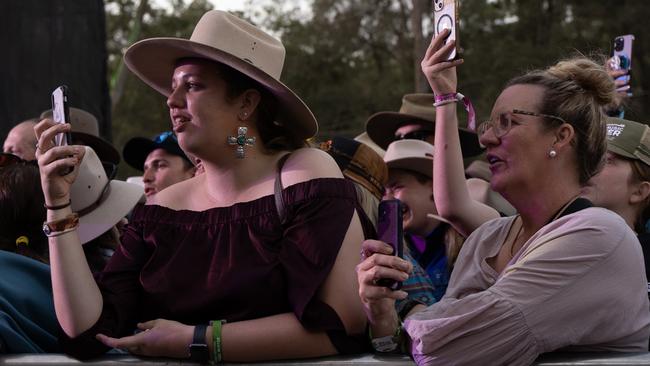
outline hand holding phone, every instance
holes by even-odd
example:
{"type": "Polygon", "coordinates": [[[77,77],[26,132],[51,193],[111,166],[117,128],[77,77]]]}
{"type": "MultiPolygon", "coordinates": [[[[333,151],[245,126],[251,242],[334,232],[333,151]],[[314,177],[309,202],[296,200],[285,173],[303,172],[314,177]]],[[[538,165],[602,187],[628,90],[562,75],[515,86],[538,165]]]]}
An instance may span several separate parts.
{"type": "Polygon", "coordinates": [[[438,36],[444,29],[450,29],[450,35],[445,39],[445,44],[450,41],[455,40],[456,44],[455,47],[449,55],[448,60],[453,60],[458,57],[460,48],[458,27],[459,11],[458,0],[433,0],[434,36],[438,36]]]}
{"type": "MultiPolygon", "coordinates": [[[[377,228],[378,240],[385,242],[393,247],[393,255],[403,258],[403,238],[402,215],[402,208],[401,201],[394,199],[381,201],[378,208],[379,213],[378,216],[377,228]]],[[[401,282],[390,279],[381,279],[376,282],[381,286],[387,287],[393,290],[397,290],[401,288],[401,282]]]]}
{"type": "MultiPolygon", "coordinates": [[[[627,72],[625,74],[616,78],[617,85],[623,85],[616,90],[623,92],[629,89],[630,75],[629,73],[631,69],[632,61],[632,46],[635,36],[630,34],[619,36],[614,39],[612,57],[609,63],[609,68],[612,70],[622,70],[627,72]]],[[[628,96],[631,96],[631,92],[627,92],[628,96]]]]}

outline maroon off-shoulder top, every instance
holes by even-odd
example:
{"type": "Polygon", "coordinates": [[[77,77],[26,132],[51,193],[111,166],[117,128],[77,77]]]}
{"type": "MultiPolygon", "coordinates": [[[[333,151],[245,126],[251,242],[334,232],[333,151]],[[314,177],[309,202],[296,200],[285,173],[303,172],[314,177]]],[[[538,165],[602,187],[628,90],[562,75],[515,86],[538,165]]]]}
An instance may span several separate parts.
{"type": "Polygon", "coordinates": [[[289,186],[282,191],[287,223],[282,226],[272,195],[226,207],[215,208],[202,211],[174,210],[156,205],[136,206],[129,225],[122,237],[122,245],[115,253],[105,269],[96,278],[102,293],[104,306],[99,320],[92,328],[72,340],[64,336],[61,340],[67,353],[79,358],[95,357],[109,350],[94,338],[97,333],[120,337],[133,334],[137,323],[160,318],[174,320],[187,324],[197,324],[222,319],[233,322],[289,312],[293,312],[307,330],[327,331],[339,352],[346,349],[343,325],[334,310],[315,296],[333,266],[357,204],[354,185],[345,179],[321,178],[289,186]]]}

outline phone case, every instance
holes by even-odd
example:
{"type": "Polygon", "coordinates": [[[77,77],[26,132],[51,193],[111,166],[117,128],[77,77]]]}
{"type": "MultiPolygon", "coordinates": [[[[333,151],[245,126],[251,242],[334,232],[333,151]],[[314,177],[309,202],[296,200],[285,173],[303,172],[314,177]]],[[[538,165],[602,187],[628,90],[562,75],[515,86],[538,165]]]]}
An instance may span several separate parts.
{"type": "MultiPolygon", "coordinates": [[[[619,36],[614,39],[613,50],[613,55],[610,66],[613,70],[630,70],[632,66],[632,45],[635,38],[634,35],[625,35],[619,36]]],[[[628,71],[628,74],[619,77],[615,80],[623,80],[627,85],[630,81],[630,75],[628,71]]]]}
{"type": "MultiPolygon", "coordinates": [[[[69,123],[69,110],[67,96],[67,86],[61,85],[54,90],[51,97],[52,101],[52,118],[55,123],[69,123]]],[[[55,136],[55,144],[58,146],[68,145],[71,141],[71,137],[69,133],[62,133],[55,136]]]]}
{"type": "Polygon", "coordinates": [[[456,44],[455,48],[451,53],[448,60],[452,60],[457,58],[460,47],[458,29],[458,15],[459,11],[458,7],[457,0],[433,0],[434,35],[436,36],[445,29],[449,29],[452,31],[445,41],[445,43],[451,40],[456,40],[456,44]]]}
{"type": "MultiPolygon", "coordinates": [[[[393,254],[403,258],[403,238],[402,215],[402,208],[401,201],[395,199],[393,200],[386,200],[379,203],[378,212],[377,230],[378,240],[385,242],[393,247],[393,254]]],[[[382,286],[388,287],[394,290],[401,288],[401,282],[385,279],[381,279],[377,283],[382,286]]]]}

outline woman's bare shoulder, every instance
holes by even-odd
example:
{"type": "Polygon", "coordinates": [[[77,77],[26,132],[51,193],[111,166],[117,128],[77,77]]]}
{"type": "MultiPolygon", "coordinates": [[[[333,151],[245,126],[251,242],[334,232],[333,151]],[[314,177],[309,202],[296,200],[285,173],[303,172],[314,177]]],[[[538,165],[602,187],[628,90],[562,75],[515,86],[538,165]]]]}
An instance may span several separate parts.
{"type": "Polygon", "coordinates": [[[188,207],[188,203],[191,199],[193,194],[201,184],[203,178],[201,174],[192,178],[179,182],[168,187],[157,193],[147,204],[154,204],[173,209],[183,209],[188,207]]]}
{"type": "Polygon", "coordinates": [[[282,169],[282,179],[284,187],[313,179],[322,178],[342,178],[343,176],[340,169],[332,157],[324,151],[316,148],[302,148],[292,152],[282,169]]]}

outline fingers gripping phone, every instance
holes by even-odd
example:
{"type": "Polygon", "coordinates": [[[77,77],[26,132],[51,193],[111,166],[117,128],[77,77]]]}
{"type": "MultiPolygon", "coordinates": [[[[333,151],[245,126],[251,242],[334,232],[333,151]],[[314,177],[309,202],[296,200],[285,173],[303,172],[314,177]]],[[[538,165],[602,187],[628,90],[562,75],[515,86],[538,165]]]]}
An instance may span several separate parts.
{"type": "MultiPolygon", "coordinates": [[[[378,240],[385,242],[393,247],[393,255],[403,258],[403,238],[402,215],[402,206],[401,201],[394,199],[381,201],[378,208],[378,217],[377,228],[378,240]]],[[[381,279],[376,282],[381,286],[387,287],[393,290],[397,290],[401,288],[401,282],[390,279],[381,279]]]]}
{"type": "MultiPolygon", "coordinates": [[[[635,38],[634,35],[628,34],[630,35],[622,35],[615,38],[613,45],[613,56],[610,62],[610,68],[613,70],[626,70],[628,74],[620,76],[616,79],[617,81],[622,80],[625,84],[629,84],[630,80],[630,76],[629,71],[631,70],[632,60],[632,46],[635,38]]],[[[630,92],[627,93],[631,96],[630,92]]]]}
{"type": "Polygon", "coordinates": [[[433,0],[434,37],[439,35],[444,29],[450,29],[451,32],[444,42],[446,43],[452,40],[456,41],[455,47],[449,55],[448,60],[452,60],[458,57],[460,48],[458,27],[459,11],[458,0],[433,0]]]}
{"type": "MultiPolygon", "coordinates": [[[[69,110],[67,96],[67,86],[61,85],[54,90],[51,95],[52,105],[52,118],[55,123],[69,123],[69,110]]],[[[55,146],[63,146],[68,145],[71,141],[70,133],[60,133],[55,136],[55,146]]]]}

